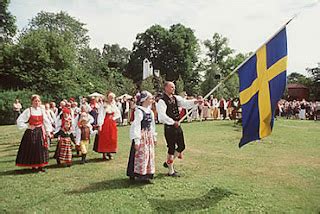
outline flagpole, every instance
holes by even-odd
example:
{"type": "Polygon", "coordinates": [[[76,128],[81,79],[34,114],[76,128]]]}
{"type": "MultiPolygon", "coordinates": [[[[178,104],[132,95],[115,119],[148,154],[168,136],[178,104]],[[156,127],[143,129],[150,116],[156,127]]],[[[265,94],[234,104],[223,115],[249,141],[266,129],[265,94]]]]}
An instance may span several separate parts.
{"type": "MultiPolygon", "coordinates": [[[[280,29],[275,33],[265,42],[254,52],[245,60],[239,65],[230,73],[221,81],[208,93],[202,98],[205,99],[207,98],[215,91],[225,82],[229,79],[231,78],[231,76],[235,74],[239,68],[245,64],[249,59],[255,55],[258,50],[266,44],[276,35],[284,28],[295,18],[296,18],[298,14],[295,14],[294,16],[283,25],[282,25],[280,29]]],[[[180,123],[189,115],[191,111],[189,112],[188,112],[179,120],[179,124],[180,123]]]]}

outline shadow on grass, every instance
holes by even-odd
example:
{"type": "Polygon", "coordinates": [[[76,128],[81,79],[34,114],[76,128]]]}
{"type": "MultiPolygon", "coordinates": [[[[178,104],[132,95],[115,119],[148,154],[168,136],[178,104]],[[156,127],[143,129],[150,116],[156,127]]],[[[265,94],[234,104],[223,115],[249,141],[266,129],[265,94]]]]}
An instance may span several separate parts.
{"type": "Polygon", "coordinates": [[[224,198],[234,194],[234,193],[230,192],[229,190],[216,187],[211,189],[210,190],[210,191],[204,195],[200,197],[195,198],[179,199],[168,200],[160,199],[150,199],[148,200],[152,207],[156,212],[163,213],[173,213],[178,212],[189,211],[187,212],[201,210],[216,206],[220,200],[221,201],[224,198]]]}
{"type": "Polygon", "coordinates": [[[143,186],[148,185],[148,184],[140,182],[133,182],[131,181],[127,178],[116,178],[118,179],[109,180],[101,181],[103,182],[92,183],[88,186],[82,189],[66,192],[66,194],[78,194],[93,193],[101,191],[117,189],[127,189],[138,188],[143,186]]]}
{"type": "Polygon", "coordinates": [[[11,163],[15,164],[15,159],[12,159],[8,160],[0,160],[0,163],[8,163],[13,162],[11,163]]]}
{"type": "Polygon", "coordinates": [[[0,152],[0,153],[3,152],[13,151],[13,150],[17,151],[19,147],[18,146],[16,147],[10,147],[12,148],[9,147],[5,149],[1,149],[0,152]]]}
{"type": "Polygon", "coordinates": [[[30,168],[25,168],[27,169],[17,169],[13,170],[5,171],[0,172],[0,176],[2,177],[3,176],[18,175],[34,174],[36,174],[39,172],[36,172],[30,168]]]}

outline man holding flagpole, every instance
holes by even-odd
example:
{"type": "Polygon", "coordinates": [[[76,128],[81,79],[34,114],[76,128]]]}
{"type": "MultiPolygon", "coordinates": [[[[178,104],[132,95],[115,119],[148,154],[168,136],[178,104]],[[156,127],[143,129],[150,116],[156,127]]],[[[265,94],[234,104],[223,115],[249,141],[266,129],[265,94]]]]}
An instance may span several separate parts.
{"type": "Polygon", "coordinates": [[[159,122],[164,123],[164,131],[165,137],[167,144],[168,150],[167,159],[163,166],[168,167],[168,176],[179,177],[179,175],[174,169],[173,165],[175,157],[182,159],[182,153],[185,149],[185,145],[183,133],[179,122],[180,118],[178,107],[182,107],[188,109],[195,107],[199,103],[203,101],[191,100],[187,100],[179,96],[174,95],[175,91],[175,86],[173,82],[167,81],[164,85],[164,93],[162,97],[157,104],[157,109],[159,122]]]}

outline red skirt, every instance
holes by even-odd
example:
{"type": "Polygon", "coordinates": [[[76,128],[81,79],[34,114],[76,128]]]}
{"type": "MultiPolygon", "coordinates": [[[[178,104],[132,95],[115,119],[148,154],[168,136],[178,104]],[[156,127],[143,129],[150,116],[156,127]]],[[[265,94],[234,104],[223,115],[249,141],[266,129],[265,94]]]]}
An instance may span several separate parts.
{"type": "Polygon", "coordinates": [[[101,131],[99,133],[98,140],[95,151],[101,153],[116,153],[117,151],[117,130],[116,121],[115,121],[112,119],[113,115],[106,115],[101,131]]]}

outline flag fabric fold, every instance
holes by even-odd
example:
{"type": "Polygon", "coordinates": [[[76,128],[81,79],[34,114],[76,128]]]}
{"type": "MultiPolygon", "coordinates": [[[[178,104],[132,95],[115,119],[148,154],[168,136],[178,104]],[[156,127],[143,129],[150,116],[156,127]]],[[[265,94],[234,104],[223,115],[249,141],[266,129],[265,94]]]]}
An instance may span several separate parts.
{"type": "Polygon", "coordinates": [[[242,109],[242,119],[243,135],[238,146],[240,147],[252,141],[261,139],[271,134],[274,121],[274,115],[278,101],[280,100],[284,92],[286,85],[287,55],[287,46],[286,27],[284,27],[255,53],[251,58],[238,69],[240,88],[240,101],[242,109]]]}

